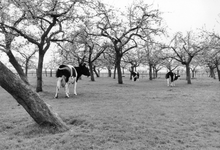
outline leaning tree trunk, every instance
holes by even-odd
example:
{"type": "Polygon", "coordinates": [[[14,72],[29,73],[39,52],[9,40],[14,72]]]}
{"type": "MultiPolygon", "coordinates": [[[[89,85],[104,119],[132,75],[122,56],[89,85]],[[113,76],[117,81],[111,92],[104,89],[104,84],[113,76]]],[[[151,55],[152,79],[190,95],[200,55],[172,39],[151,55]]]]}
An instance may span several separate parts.
{"type": "Polygon", "coordinates": [[[0,86],[1,86],[9,93],[13,96],[18,103],[24,107],[24,108],[29,114],[39,125],[43,125],[47,126],[48,125],[56,128],[60,131],[64,131],[68,130],[68,128],[66,124],[60,119],[56,113],[52,112],[46,103],[40,98],[38,94],[31,89],[30,86],[25,83],[16,75],[0,62],[0,86]]]}

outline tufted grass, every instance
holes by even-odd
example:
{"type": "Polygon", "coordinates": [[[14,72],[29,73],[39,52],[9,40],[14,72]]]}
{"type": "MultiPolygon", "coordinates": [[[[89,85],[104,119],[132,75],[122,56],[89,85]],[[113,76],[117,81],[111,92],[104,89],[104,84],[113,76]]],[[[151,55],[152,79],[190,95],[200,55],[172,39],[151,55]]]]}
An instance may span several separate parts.
{"type": "MultiPolygon", "coordinates": [[[[62,88],[58,99],[54,99],[56,79],[53,77],[44,77],[44,81],[43,86],[44,92],[39,93],[44,100],[52,106],[53,111],[57,112],[70,128],[68,132],[59,133],[51,129],[39,127],[26,112],[9,94],[0,87],[0,149],[17,150],[85,150],[93,149],[98,150],[143,150],[147,149],[154,150],[160,150],[171,149],[175,150],[182,149],[205,149],[220,149],[220,83],[216,80],[204,77],[192,80],[193,85],[187,85],[185,80],[178,80],[175,87],[166,87],[166,83],[165,79],[157,79],[152,81],[142,78],[136,82],[132,82],[128,78],[124,78],[124,85],[117,84],[117,80],[105,77],[96,79],[96,82],[91,82],[88,78],[84,77],[79,82],[77,86],[77,96],[73,96],[72,87],[70,88],[71,93],[69,99],[65,98],[64,90],[62,88]]],[[[34,77],[30,77],[30,81],[34,88],[36,80],[34,77]]]]}

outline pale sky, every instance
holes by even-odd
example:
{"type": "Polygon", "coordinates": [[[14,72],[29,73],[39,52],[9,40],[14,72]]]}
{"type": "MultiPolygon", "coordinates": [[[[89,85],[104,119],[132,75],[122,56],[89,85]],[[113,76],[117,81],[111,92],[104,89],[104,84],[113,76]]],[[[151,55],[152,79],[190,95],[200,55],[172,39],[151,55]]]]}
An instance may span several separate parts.
{"type": "MultiPolygon", "coordinates": [[[[212,31],[213,29],[219,33],[220,33],[220,0],[142,0],[145,2],[150,4],[154,4],[155,8],[159,8],[160,11],[164,12],[163,17],[165,21],[169,28],[169,32],[172,33],[178,32],[179,31],[183,31],[181,32],[192,30],[204,28],[207,30],[212,31]]],[[[122,9],[133,2],[133,0],[103,0],[103,2],[107,3],[114,6],[122,9]]]]}

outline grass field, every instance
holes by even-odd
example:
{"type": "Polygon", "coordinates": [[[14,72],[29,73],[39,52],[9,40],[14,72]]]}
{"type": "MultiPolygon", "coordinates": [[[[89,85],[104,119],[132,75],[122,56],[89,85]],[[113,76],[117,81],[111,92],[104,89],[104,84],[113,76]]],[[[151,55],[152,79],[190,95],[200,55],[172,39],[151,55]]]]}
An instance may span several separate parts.
{"type": "MultiPolygon", "coordinates": [[[[77,89],[78,96],[74,96],[71,88],[71,94],[69,99],[65,98],[64,90],[62,89],[58,99],[54,99],[56,79],[45,76],[43,86],[44,92],[40,93],[43,100],[52,106],[53,111],[57,112],[70,128],[68,132],[58,133],[53,130],[39,127],[26,112],[22,106],[18,106],[16,101],[5,91],[0,86],[0,150],[82,150],[178,150],[214,150],[220,149],[220,83],[216,80],[208,78],[201,78],[192,80],[192,85],[187,85],[185,80],[181,79],[176,82],[176,87],[167,87],[165,79],[158,79],[151,81],[145,79],[141,79],[137,82],[133,82],[124,77],[124,85],[117,84],[117,80],[109,78],[98,78],[95,83],[85,77],[78,82],[77,89]]],[[[35,86],[36,79],[31,76],[30,81],[33,86],[35,86]]]]}

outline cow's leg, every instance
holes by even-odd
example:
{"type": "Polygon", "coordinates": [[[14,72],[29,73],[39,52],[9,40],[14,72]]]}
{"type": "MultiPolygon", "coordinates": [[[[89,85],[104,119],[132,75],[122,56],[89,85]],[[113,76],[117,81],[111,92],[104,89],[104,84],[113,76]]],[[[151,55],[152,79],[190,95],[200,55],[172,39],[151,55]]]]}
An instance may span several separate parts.
{"type": "Polygon", "coordinates": [[[58,94],[59,90],[60,90],[62,77],[59,77],[57,81],[56,92],[55,97],[53,98],[58,98],[58,94]]]}
{"type": "Polygon", "coordinates": [[[74,95],[77,95],[76,90],[77,82],[75,80],[73,84],[74,88],[74,95]]]}
{"type": "Polygon", "coordinates": [[[167,86],[170,86],[170,78],[167,78],[167,86]]]}
{"type": "Polygon", "coordinates": [[[65,89],[66,97],[69,98],[69,83],[66,83],[65,85],[65,89]]]}
{"type": "Polygon", "coordinates": [[[171,84],[171,86],[175,86],[175,82],[173,81],[171,84]]]}
{"type": "Polygon", "coordinates": [[[170,86],[173,86],[173,82],[171,82],[170,86]]]}

